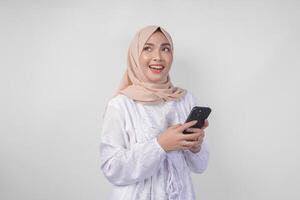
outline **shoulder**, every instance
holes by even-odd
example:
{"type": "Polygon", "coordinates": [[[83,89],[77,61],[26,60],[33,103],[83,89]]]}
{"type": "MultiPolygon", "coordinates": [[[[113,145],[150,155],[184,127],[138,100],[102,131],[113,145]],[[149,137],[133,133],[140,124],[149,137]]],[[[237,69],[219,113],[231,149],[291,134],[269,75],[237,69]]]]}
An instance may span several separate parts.
{"type": "Polygon", "coordinates": [[[132,100],[128,98],[128,97],[122,94],[118,94],[110,99],[107,103],[104,110],[103,117],[113,116],[118,118],[122,118],[125,116],[126,110],[131,107],[132,102],[131,102],[132,100]]]}
{"type": "Polygon", "coordinates": [[[194,104],[196,103],[196,99],[194,94],[191,92],[187,90],[186,91],[185,95],[184,95],[178,100],[184,103],[185,104],[194,104]]]}
{"type": "Polygon", "coordinates": [[[127,108],[132,106],[133,102],[133,100],[122,94],[119,94],[115,96],[108,101],[107,107],[113,107],[119,110],[124,110],[124,108],[127,108]]]}
{"type": "Polygon", "coordinates": [[[188,113],[193,107],[197,105],[197,101],[194,94],[191,92],[186,90],[186,92],[176,103],[176,105],[180,107],[183,110],[188,113]]]}

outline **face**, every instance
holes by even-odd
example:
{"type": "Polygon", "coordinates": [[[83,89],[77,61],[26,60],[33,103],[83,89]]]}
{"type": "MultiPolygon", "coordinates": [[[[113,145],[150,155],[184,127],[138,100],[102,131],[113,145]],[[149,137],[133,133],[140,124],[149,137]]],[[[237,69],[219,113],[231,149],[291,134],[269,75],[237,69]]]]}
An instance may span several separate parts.
{"type": "Polygon", "coordinates": [[[162,83],[166,81],[173,59],[173,55],[169,41],[167,39],[164,35],[164,34],[159,31],[153,33],[149,39],[148,39],[143,48],[143,49],[139,58],[139,63],[146,77],[148,82],[155,83],[162,83]]]}

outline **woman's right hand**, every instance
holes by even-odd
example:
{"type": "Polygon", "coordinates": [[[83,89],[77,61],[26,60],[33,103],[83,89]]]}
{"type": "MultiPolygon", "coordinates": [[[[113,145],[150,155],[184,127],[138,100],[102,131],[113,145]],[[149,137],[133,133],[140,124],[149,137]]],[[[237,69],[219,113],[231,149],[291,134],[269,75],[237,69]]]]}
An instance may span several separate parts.
{"type": "Polygon", "coordinates": [[[202,133],[197,133],[185,134],[181,133],[185,130],[189,128],[197,123],[196,119],[195,121],[188,122],[184,124],[178,124],[171,126],[167,129],[161,134],[160,134],[158,138],[158,142],[163,149],[167,152],[169,152],[175,150],[187,150],[189,149],[196,144],[197,144],[198,141],[197,141],[201,134],[202,133]]]}

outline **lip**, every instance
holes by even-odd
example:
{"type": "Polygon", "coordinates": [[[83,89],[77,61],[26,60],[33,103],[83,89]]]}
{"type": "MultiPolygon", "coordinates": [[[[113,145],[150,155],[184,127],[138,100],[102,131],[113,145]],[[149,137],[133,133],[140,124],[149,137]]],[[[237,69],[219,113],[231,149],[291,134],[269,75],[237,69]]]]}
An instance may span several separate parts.
{"type": "Polygon", "coordinates": [[[153,72],[152,73],[156,74],[160,74],[164,69],[165,67],[161,64],[153,64],[149,65],[149,69],[153,72]],[[159,70],[158,70],[151,68],[153,66],[158,66],[163,68],[159,70]]]}
{"type": "Polygon", "coordinates": [[[158,67],[162,67],[162,70],[165,68],[164,65],[160,64],[150,64],[149,67],[153,67],[151,66],[155,67],[154,66],[158,67]]]}

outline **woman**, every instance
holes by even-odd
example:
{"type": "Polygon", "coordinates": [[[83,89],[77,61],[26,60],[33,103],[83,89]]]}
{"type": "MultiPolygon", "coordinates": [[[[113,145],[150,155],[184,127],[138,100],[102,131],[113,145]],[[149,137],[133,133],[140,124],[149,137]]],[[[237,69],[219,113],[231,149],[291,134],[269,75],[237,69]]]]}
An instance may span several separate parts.
{"type": "Polygon", "coordinates": [[[196,105],[195,99],[192,94],[185,90],[172,85],[169,75],[169,71],[173,60],[173,45],[171,37],[161,26],[147,26],[139,31],[131,42],[128,52],[128,66],[116,96],[109,101],[103,122],[100,148],[101,160],[101,168],[105,176],[113,185],[112,200],[163,200],[168,199],[191,200],[195,198],[190,172],[201,173],[207,168],[209,154],[204,137],[204,129],[209,125],[206,119],[203,129],[191,128],[197,121],[181,124],[187,117],[192,107],[196,105]],[[189,134],[181,133],[187,129],[193,133],[189,134]]]}

